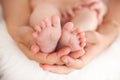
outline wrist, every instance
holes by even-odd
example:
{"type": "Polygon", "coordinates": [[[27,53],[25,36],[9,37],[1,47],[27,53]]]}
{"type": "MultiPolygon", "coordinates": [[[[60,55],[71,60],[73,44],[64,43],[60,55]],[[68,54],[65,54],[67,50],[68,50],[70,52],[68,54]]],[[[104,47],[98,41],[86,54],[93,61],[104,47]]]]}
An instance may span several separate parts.
{"type": "Polygon", "coordinates": [[[105,39],[107,44],[108,44],[108,46],[117,38],[120,32],[120,24],[117,22],[113,20],[107,20],[109,21],[104,21],[104,23],[99,27],[97,31],[104,36],[105,39]]]}
{"type": "Polygon", "coordinates": [[[108,21],[104,21],[102,24],[102,26],[101,24],[97,30],[99,33],[106,35],[111,35],[112,34],[118,36],[120,32],[120,25],[117,21],[113,20],[106,20],[108,21]]]}

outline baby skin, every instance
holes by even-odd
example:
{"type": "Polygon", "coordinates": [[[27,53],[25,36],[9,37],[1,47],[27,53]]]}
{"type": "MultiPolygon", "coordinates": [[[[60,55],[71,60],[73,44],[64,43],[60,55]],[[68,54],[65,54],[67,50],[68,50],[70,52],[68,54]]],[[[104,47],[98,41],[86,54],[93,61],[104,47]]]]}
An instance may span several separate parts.
{"type": "MultiPolygon", "coordinates": [[[[60,21],[61,15],[62,15],[58,9],[54,7],[56,6],[51,6],[50,4],[46,3],[40,4],[38,5],[34,3],[32,6],[33,6],[33,12],[31,16],[30,21],[31,26],[35,26],[33,28],[34,28],[35,32],[34,31],[33,36],[35,41],[31,48],[31,50],[35,53],[39,52],[40,51],[45,53],[49,53],[55,51],[57,47],[57,49],[59,49],[66,46],[70,47],[73,52],[74,52],[81,50],[82,52],[81,56],[82,55],[84,54],[84,49],[83,49],[85,45],[85,39],[83,31],[90,30],[95,30],[98,25],[98,21],[99,22],[103,21],[98,18],[102,19],[105,13],[105,11],[103,5],[100,5],[96,6],[96,4],[98,4],[100,0],[92,0],[90,3],[90,1],[86,4],[83,6],[77,6],[72,14],[76,16],[74,16],[70,15],[70,11],[66,12],[67,15],[72,16],[72,18],[70,17],[69,21],[71,21],[74,23],[68,23],[70,22],[64,24],[62,31],[61,30],[61,26],[62,28],[60,21]],[[57,15],[59,16],[53,16],[53,15],[57,15]],[[79,28],[82,30],[82,31],[80,31],[79,28]],[[44,9],[44,10],[42,9],[43,7],[44,9]],[[76,26],[78,28],[75,28],[76,26]],[[93,4],[92,6],[90,5],[93,4]],[[38,25],[36,26],[34,25],[38,25]],[[42,6],[39,6],[40,5],[42,6]],[[42,10],[44,11],[41,11],[42,10]],[[49,13],[50,12],[52,13],[49,13]],[[74,26],[75,24],[75,27],[74,26]]],[[[72,10],[74,8],[71,8],[71,12],[72,10]]],[[[48,1],[49,3],[49,0],[48,1]]]]}
{"type": "Polygon", "coordinates": [[[62,34],[59,42],[58,47],[61,48],[65,46],[66,46],[70,47],[73,52],[75,51],[82,50],[83,50],[83,49],[85,45],[85,41],[84,32],[83,32],[78,28],[73,30],[74,26],[72,22],[69,22],[65,24],[62,30],[62,34]]]}
{"type": "Polygon", "coordinates": [[[64,23],[68,21],[66,20],[68,20],[74,23],[75,27],[79,28],[83,31],[96,30],[98,25],[102,23],[103,19],[103,18],[105,15],[107,11],[107,10],[106,6],[102,0],[82,0],[80,3],[80,0],[79,0],[79,4],[75,5],[73,5],[70,9],[69,7],[66,11],[66,15],[65,12],[65,10],[62,11],[62,20],[64,23]]]}
{"type": "Polygon", "coordinates": [[[82,44],[85,44],[85,41],[83,41],[84,36],[82,39],[83,34],[79,29],[73,30],[73,24],[69,22],[64,25],[66,26],[64,26],[62,31],[61,32],[61,27],[60,20],[59,16],[52,16],[51,20],[47,18],[48,19],[43,19],[40,24],[41,25],[37,26],[34,27],[35,31],[33,34],[34,40],[35,38],[35,43],[32,45],[31,50],[35,52],[36,53],[40,51],[44,52],[45,53],[49,53],[56,50],[57,47],[57,49],[67,46],[69,47],[73,50],[71,51],[75,51],[83,49],[84,45],[82,44]]]}
{"type": "Polygon", "coordinates": [[[60,20],[58,16],[53,16],[51,19],[51,20],[47,18],[41,21],[40,24],[40,25],[34,27],[35,31],[33,34],[33,35],[35,42],[32,46],[31,48],[33,52],[34,50],[35,54],[36,52],[41,51],[45,53],[49,53],[55,50],[58,42],[60,38],[61,34],[61,29],[60,20]]]}

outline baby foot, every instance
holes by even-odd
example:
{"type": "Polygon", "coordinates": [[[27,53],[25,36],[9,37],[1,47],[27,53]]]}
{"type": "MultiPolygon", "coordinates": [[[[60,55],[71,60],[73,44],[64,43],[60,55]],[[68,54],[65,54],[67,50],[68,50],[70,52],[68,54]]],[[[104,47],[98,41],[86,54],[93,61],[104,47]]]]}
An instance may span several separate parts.
{"type": "Polygon", "coordinates": [[[71,48],[72,52],[75,52],[84,48],[85,44],[85,41],[81,38],[85,38],[83,37],[82,36],[82,32],[78,29],[74,29],[76,30],[72,31],[73,29],[73,24],[71,22],[67,22],[69,23],[65,24],[64,28],[63,26],[62,34],[61,38],[59,42],[59,47],[57,48],[63,48],[61,47],[67,46],[71,48]]]}
{"type": "Polygon", "coordinates": [[[35,43],[32,45],[31,50],[36,53],[37,52],[40,50],[41,51],[45,53],[49,53],[55,50],[59,39],[60,39],[61,34],[61,30],[60,19],[58,16],[53,16],[51,20],[47,19],[42,20],[40,24],[40,26],[37,26],[34,28],[36,32],[33,33],[33,38],[34,36],[35,43]]]}

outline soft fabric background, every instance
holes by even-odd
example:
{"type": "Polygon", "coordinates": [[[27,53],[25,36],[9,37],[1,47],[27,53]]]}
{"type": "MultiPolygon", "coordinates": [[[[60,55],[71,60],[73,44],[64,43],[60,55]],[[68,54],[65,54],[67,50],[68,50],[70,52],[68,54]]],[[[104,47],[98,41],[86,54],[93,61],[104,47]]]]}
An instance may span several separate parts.
{"type": "Polygon", "coordinates": [[[95,59],[89,64],[87,66],[80,70],[75,71],[68,75],[59,75],[43,71],[36,62],[32,61],[31,61],[25,56],[24,55],[19,49],[16,45],[15,43],[10,36],[7,31],[5,23],[2,17],[1,10],[0,13],[0,75],[1,79],[0,80],[120,80],[120,37],[105,51],[99,56],[95,59]]]}

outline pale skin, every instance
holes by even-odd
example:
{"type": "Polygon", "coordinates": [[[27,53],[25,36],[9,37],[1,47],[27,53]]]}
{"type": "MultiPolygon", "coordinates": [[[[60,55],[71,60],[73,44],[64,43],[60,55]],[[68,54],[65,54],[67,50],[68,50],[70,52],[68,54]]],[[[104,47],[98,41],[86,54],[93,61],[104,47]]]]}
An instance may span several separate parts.
{"type": "MultiPolygon", "coordinates": [[[[71,46],[71,50],[73,51],[77,51],[81,49],[81,47],[84,47],[84,39],[83,41],[84,37],[82,39],[82,34],[80,30],[77,29],[73,30],[73,24],[71,23],[70,22],[65,24],[63,29],[62,31],[62,35],[61,34],[61,29],[60,18],[57,16],[53,16],[51,20],[48,19],[48,18],[44,20],[41,21],[41,25],[40,26],[36,26],[35,29],[38,32],[34,32],[33,35],[33,36],[35,40],[36,44],[32,45],[31,51],[32,50],[34,52],[36,52],[41,51],[45,53],[49,53],[56,50],[55,49],[55,48],[59,49],[65,46],[65,45],[66,44],[70,44],[69,45],[70,48],[71,46]],[[61,36],[63,37],[62,38],[64,39],[61,39],[64,43],[64,46],[61,46],[60,48],[60,46],[57,47],[57,45],[58,42],[61,36]],[[39,47],[36,46],[39,45],[39,47]],[[40,51],[39,49],[40,46],[40,51]]],[[[60,42],[59,44],[61,44],[60,42]]],[[[68,45],[67,45],[66,46],[68,46],[68,45]]]]}
{"type": "MultiPolygon", "coordinates": [[[[28,24],[28,20],[31,13],[30,13],[31,11],[29,7],[29,3],[28,0],[16,0],[18,1],[12,0],[4,0],[2,1],[4,13],[8,27],[8,30],[11,35],[13,38],[17,43],[21,49],[26,55],[30,59],[38,61],[40,63],[53,64],[57,64],[57,61],[58,63],[60,59],[64,62],[65,62],[66,66],[48,65],[42,65],[43,68],[49,71],[57,73],[65,74],[70,72],[75,69],[81,68],[87,64],[103,51],[113,42],[120,32],[120,25],[119,27],[120,19],[120,13],[119,8],[120,10],[119,1],[118,3],[114,0],[113,1],[109,3],[109,11],[110,11],[105,18],[104,24],[100,26],[97,30],[98,31],[94,31],[86,32],[87,42],[88,44],[89,42],[89,47],[88,45],[85,49],[86,51],[86,55],[83,56],[79,59],[74,59],[69,56],[63,56],[61,59],[61,55],[69,54],[71,50],[68,48],[64,48],[58,51],[59,52],[54,52],[50,54],[45,54],[40,52],[40,54],[33,54],[29,49],[27,46],[29,46],[29,42],[30,41],[31,42],[32,42],[32,38],[31,33],[32,35],[33,31],[30,27],[21,27],[28,24]],[[17,34],[20,29],[23,30],[23,28],[26,28],[28,30],[28,34],[24,35],[20,34],[17,34]],[[21,37],[25,37],[25,39],[28,35],[30,35],[29,36],[26,40],[21,40],[21,37]],[[98,48],[100,49],[96,51],[96,48],[98,48]],[[25,10],[28,13],[24,13],[25,10]],[[68,62],[66,64],[66,58],[68,62]],[[90,37],[94,35],[95,37],[90,37]],[[27,45],[25,42],[25,41],[28,43],[27,45]],[[13,6],[12,8],[9,6],[13,6]],[[28,38],[29,38],[29,40],[28,42],[28,38]],[[103,44],[106,43],[106,45],[103,44]],[[16,13],[18,14],[15,14],[16,13]]],[[[72,55],[76,54],[74,53],[70,54],[72,55]]],[[[27,32],[25,32],[23,31],[23,34],[27,32]]]]}
{"type": "MultiPolygon", "coordinates": [[[[40,51],[44,52],[45,53],[49,53],[55,51],[56,47],[57,47],[58,50],[59,47],[59,49],[65,46],[69,46],[70,47],[72,51],[77,51],[82,49],[85,45],[84,46],[85,42],[84,44],[85,41],[81,31],[77,29],[73,30],[74,29],[70,27],[73,27],[73,24],[71,23],[67,23],[64,27],[62,31],[61,31],[61,27],[62,27],[60,22],[60,18],[59,18],[61,14],[60,15],[60,11],[57,8],[57,6],[53,6],[52,4],[48,3],[52,1],[47,0],[49,1],[47,3],[46,1],[36,0],[37,1],[31,0],[32,12],[31,16],[30,17],[30,25],[34,27],[33,28],[37,31],[33,33],[33,35],[35,42],[32,46],[31,49],[34,53],[36,53],[40,51]],[[58,43],[59,43],[58,48],[57,45],[58,43]],[[53,15],[57,15],[59,16],[54,16],[53,15]],[[60,41],[60,42],[57,41],[61,40],[60,41]],[[40,4],[37,3],[39,2],[40,4]],[[50,17],[52,16],[53,16],[54,17],[50,17]],[[35,26],[36,25],[38,26],[35,26]],[[62,32],[62,35],[61,33],[62,32]]],[[[84,53],[83,49],[81,53],[83,52],[84,53]]]]}
{"type": "Polygon", "coordinates": [[[77,27],[81,26],[80,27],[83,32],[84,31],[96,30],[98,25],[101,24],[102,20],[103,22],[103,17],[104,17],[107,11],[107,7],[106,6],[103,2],[102,0],[82,0],[85,1],[85,4],[81,5],[77,8],[79,10],[75,10],[75,14],[76,14],[74,18],[71,20],[75,25],[77,27]]]}
{"type": "MultiPolygon", "coordinates": [[[[32,13],[30,17],[30,25],[34,28],[36,32],[33,33],[33,35],[35,42],[32,46],[31,49],[34,53],[41,51],[45,53],[49,53],[55,50],[56,48],[56,47],[60,49],[61,48],[65,46],[69,46],[71,48],[72,52],[80,51],[81,50],[82,55],[84,54],[84,50],[83,49],[85,45],[85,38],[83,37],[83,33],[79,30],[78,29],[72,30],[76,27],[79,28],[83,31],[90,30],[94,30],[96,29],[99,22],[102,22],[102,19],[105,14],[106,10],[105,6],[103,5],[101,0],[95,1],[97,0],[94,0],[87,2],[84,3],[85,5],[85,7],[83,7],[75,9],[75,4],[79,3],[80,7],[83,2],[79,0],[74,1],[74,0],[69,1],[55,0],[49,0],[45,1],[39,0],[31,0],[31,3],[30,1],[32,8],[32,13]],[[54,15],[58,15],[60,18],[62,15],[62,19],[64,16],[64,18],[68,17],[71,19],[67,21],[70,21],[74,23],[74,25],[71,23],[69,23],[63,26],[61,26],[60,21],[60,19],[56,18],[55,20],[55,16],[51,20],[51,16],[53,16],[54,15]],[[63,5],[66,10],[67,11],[62,11],[62,14],[61,11],[63,9],[63,5]],[[61,33],[61,27],[63,27],[62,34],[61,33]],[[58,40],[59,42],[58,47],[57,47],[58,40]],[[71,8],[67,9],[69,7],[68,6],[71,8]],[[66,3],[68,4],[63,4],[66,3]],[[74,12],[73,10],[74,7],[74,12]],[[57,5],[54,5],[55,4],[57,5]],[[91,5],[92,4],[94,5],[91,5]],[[35,26],[36,25],[38,26],[35,26]]],[[[78,57],[80,57],[79,55],[78,57]]]]}
{"type": "Polygon", "coordinates": [[[98,31],[92,31],[86,32],[87,42],[88,43],[90,44],[88,45],[87,45],[85,49],[86,49],[85,52],[86,50],[86,55],[83,56],[79,59],[73,59],[68,56],[64,56],[62,59],[66,64],[69,67],[63,66],[56,66],[44,65],[42,66],[45,70],[57,73],[63,73],[61,74],[65,73],[64,74],[71,72],[74,69],[79,69],[83,67],[96,57],[98,55],[111,45],[112,43],[120,33],[120,10],[119,12],[120,7],[119,0],[112,0],[107,3],[108,4],[109,12],[105,18],[103,23],[99,27],[97,30],[98,31]],[[96,50],[96,48],[99,48],[99,50],[96,50]],[[93,37],[90,36],[95,36],[93,37]],[[64,60],[66,59],[67,61],[64,60]]]}
{"type": "Polygon", "coordinates": [[[29,22],[29,18],[31,14],[31,10],[29,2],[29,0],[22,0],[18,1],[14,0],[10,1],[10,2],[9,4],[9,0],[4,0],[2,1],[3,13],[4,13],[6,22],[8,27],[8,31],[12,37],[16,42],[20,48],[25,54],[30,59],[38,61],[40,63],[54,64],[59,62],[60,60],[60,56],[63,55],[68,54],[71,50],[68,48],[62,48],[64,49],[57,51],[59,52],[54,52],[48,55],[43,53],[42,55],[44,56],[38,56],[43,52],[39,52],[39,54],[35,54],[32,52],[30,50],[31,45],[35,42],[33,40],[32,33],[35,31],[32,29],[33,28],[28,26],[29,22]],[[49,61],[46,61],[47,57],[49,61]],[[51,62],[53,61],[56,63],[51,62]],[[28,12],[23,12],[26,11],[28,12]],[[54,61],[53,59],[54,56],[54,61]],[[58,57],[59,55],[59,59],[58,57]]]}
{"type": "Polygon", "coordinates": [[[36,61],[42,64],[55,64],[59,63],[59,64],[63,62],[60,59],[62,55],[66,55],[70,53],[71,52],[70,48],[67,47],[59,50],[56,52],[50,53],[49,55],[42,52],[39,52],[39,54],[35,54],[32,52],[30,50],[31,45],[34,43],[32,33],[35,31],[32,29],[33,28],[28,26],[29,22],[29,18],[31,13],[31,10],[30,5],[28,0],[18,1],[13,0],[12,2],[14,3],[11,3],[11,1],[9,5],[9,0],[4,0],[3,2],[2,0],[2,5],[4,10],[3,10],[5,17],[6,22],[8,27],[8,31],[12,37],[16,42],[17,44],[20,48],[25,54],[27,57],[28,55],[28,58],[36,61]],[[23,11],[27,11],[26,13],[23,11]],[[53,60],[54,62],[54,63],[52,62],[53,60]],[[23,6],[23,10],[22,8],[23,6]],[[48,62],[47,60],[48,58],[48,62]],[[14,4],[16,5],[13,5],[14,4]]]}

